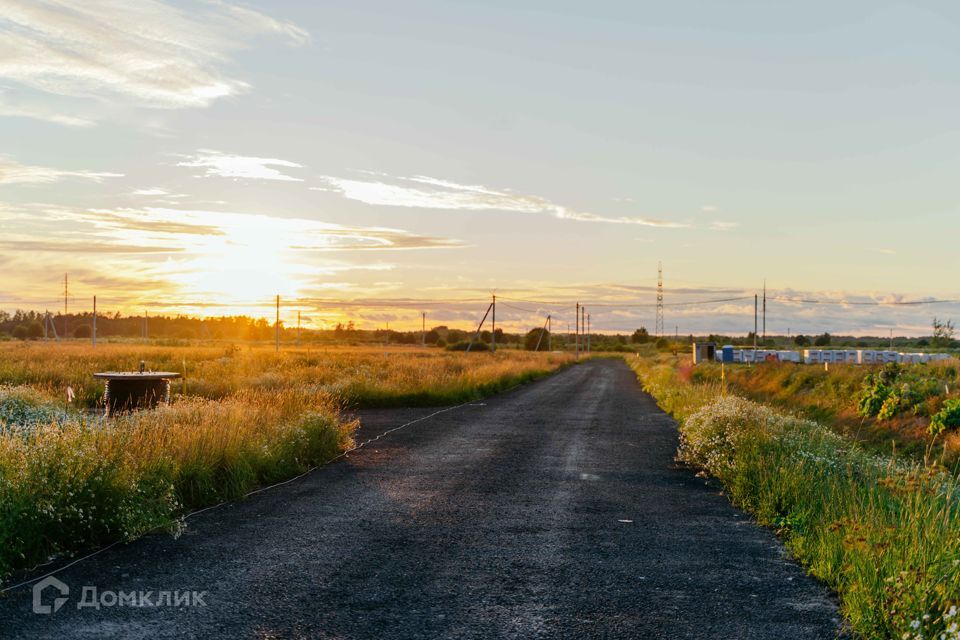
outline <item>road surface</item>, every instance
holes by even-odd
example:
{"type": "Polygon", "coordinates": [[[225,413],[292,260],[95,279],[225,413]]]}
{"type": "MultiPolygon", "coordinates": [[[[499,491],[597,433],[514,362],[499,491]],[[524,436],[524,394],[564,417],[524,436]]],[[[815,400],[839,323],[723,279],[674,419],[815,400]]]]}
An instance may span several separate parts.
{"type": "MultiPolygon", "coordinates": [[[[840,619],[830,595],[787,558],[775,537],[729,504],[716,488],[673,462],[677,436],[674,421],[658,409],[623,361],[599,360],[571,367],[556,375],[483,402],[452,410],[395,432],[348,457],[292,483],[190,518],[187,532],[179,540],[159,534],[113,548],[56,575],[71,591],[60,611],[47,615],[32,613],[29,588],[0,598],[0,636],[31,638],[666,638],[836,638],[840,619]],[[84,586],[96,588],[105,605],[113,601],[105,592],[153,592],[141,606],[77,607],[84,586]],[[157,606],[162,590],[182,606],[157,606]],[[199,592],[200,601],[184,605],[184,594],[199,592]]],[[[365,411],[362,438],[436,410],[365,411]]],[[[44,593],[47,605],[58,594],[44,593]]]]}

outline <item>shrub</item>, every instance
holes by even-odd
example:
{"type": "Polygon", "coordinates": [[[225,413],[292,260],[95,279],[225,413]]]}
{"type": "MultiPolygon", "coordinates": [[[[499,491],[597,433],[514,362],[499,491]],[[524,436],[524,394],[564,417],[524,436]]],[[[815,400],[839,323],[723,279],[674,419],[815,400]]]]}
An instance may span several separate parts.
{"type": "Polygon", "coordinates": [[[929,427],[930,434],[935,436],[947,430],[953,430],[960,426],[960,398],[950,398],[944,404],[940,411],[933,416],[929,427]]]}

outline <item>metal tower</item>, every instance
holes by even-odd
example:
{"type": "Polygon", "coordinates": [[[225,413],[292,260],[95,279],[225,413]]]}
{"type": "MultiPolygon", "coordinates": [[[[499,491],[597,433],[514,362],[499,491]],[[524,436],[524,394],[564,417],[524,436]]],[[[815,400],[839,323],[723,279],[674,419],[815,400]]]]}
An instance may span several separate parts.
{"type": "Polygon", "coordinates": [[[655,334],[657,338],[662,338],[664,329],[663,326],[663,288],[662,265],[659,261],[658,264],[658,273],[657,296],[656,321],[655,334]]]}

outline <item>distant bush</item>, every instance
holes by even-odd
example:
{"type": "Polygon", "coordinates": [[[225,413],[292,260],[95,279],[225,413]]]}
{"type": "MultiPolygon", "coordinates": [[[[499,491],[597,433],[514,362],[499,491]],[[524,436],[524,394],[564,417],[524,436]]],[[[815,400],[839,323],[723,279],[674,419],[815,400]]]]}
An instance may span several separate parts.
{"type": "Polygon", "coordinates": [[[92,337],[92,331],[91,326],[87,325],[80,325],[75,328],[73,332],[74,338],[86,339],[92,337]]]}
{"type": "Polygon", "coordinates": [[[940,411],[933,416],[929,428],[930,433],[935,436],[947,430],[953,430],[960,426],[960,398],[951,398],[946,401],[940,411]]]}

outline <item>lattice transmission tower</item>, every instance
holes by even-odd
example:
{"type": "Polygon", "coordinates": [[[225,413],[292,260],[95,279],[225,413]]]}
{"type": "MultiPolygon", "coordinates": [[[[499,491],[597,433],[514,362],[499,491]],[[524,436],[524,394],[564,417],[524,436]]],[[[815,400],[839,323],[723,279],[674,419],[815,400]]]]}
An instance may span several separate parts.
{"type": "Polygon", "coordinates": [[[662,264],[658,261],[658,273],[657,296],[656,321],[655,333],[658,338],[662,338],[664,329],[663,322],[663,287],[662,264]]]}

